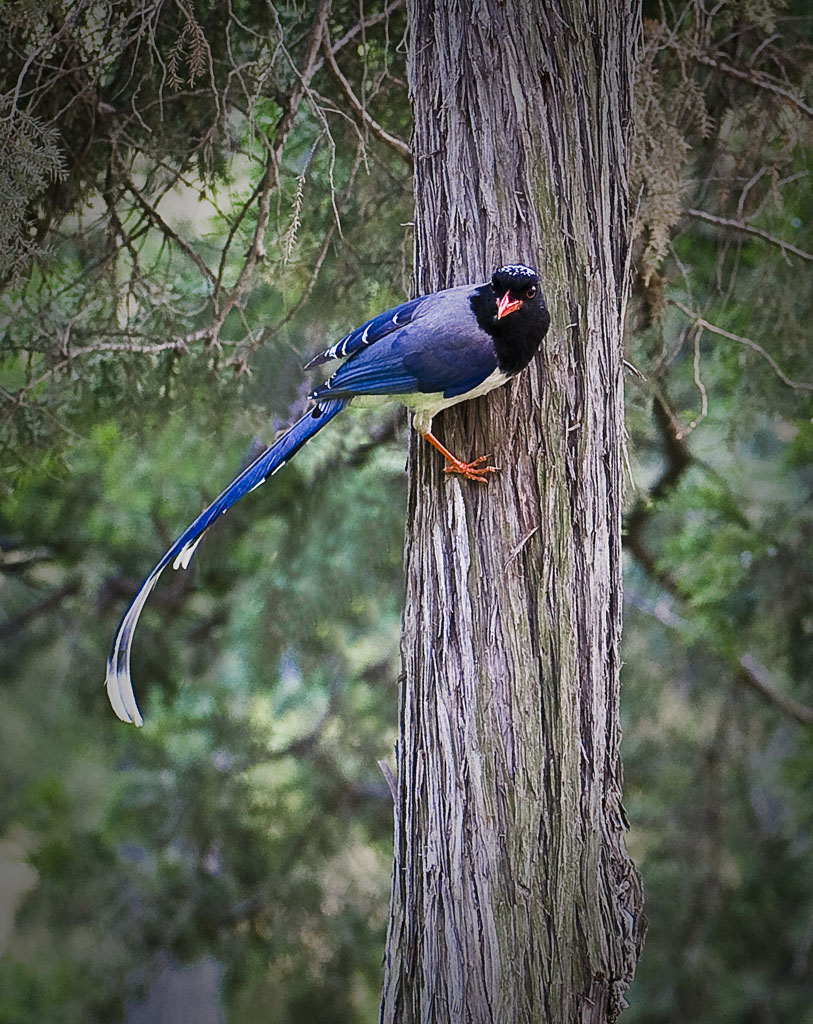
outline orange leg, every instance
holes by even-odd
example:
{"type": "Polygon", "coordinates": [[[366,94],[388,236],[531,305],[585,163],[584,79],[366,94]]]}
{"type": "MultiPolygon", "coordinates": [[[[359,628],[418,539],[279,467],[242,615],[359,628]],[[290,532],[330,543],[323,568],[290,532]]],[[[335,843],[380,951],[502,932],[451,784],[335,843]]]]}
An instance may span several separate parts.
{"type": "Polygon", "coordinates": [[[481,465],[490,457],[486,455],[480,457],[469,463],[464,463],[459,460],[434,437],[431,432],[427,432],[422,436],[443,455],[449,464],[445,468],[446,473],[458,473],[469,479],[484,483],[488,483],[485,474],[496,472],[496,467],[481,465]]]}

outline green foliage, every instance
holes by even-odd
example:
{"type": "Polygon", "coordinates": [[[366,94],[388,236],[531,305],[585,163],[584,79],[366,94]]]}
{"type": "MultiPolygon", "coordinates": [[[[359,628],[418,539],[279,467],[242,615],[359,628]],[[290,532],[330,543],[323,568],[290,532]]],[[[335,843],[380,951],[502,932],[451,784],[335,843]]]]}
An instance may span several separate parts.
{"type": "MultiPolygon", "coordinates": [[[[240,459],[238,445],[218,446],[206,437],[201,419],[177,417],[137,438],[123,435],[112,421],[101,424],[70,460],[68,477],[29,475],[4,507],[3,535],[20,536],[44,558],[38,572],[53,588],[72,575],[77,586],[53,614],[36,619],[9,644],[1,732],[9,789],[4,808],[5,825],[23,824],[37,885],[22,903],[13,955],[4,965],[17,990],[38,990],[23,1017],[11,1008],[7,1020],[53,1019],[71,987],[77,1019],[103,1019],[135,983],[147,983],[154,953],[166,949],[185,962],[212,951],[223,961],[236,1007],[273,988],[278,1006],[321,1006],[322,1019],[349,1019],[352,1006],[374,1003],[386,910],[391,822],[390,796],[375,764],[392,749],[399,611],[402,486],[399,457],[381,449],[345,474],[343,445],[310,448],[284,475],[224,521],[196,562],[194,585],[178,576],[157,591],[136,646],[133,668],[148,719],[141,732],[115,728],[101,688],[103,657],[126,593],[190,510],[200,505],[209,481],[226,479],[240,459]],[[54,958],[46,969],[42,963],[41,928],[47,927],[54,958]],[[107,934],[105,958],[84,937],[107,934]],[[372,523],[377,544],[367,543],[372,523]]],[[[31,573],[15,594],[3,589],[4,619],[30,607],[37,581],[31,573]]],[[[235,441],[248,417],[241,411],[230,422],[235,441]]]]}
{"type": "MultiPolygon", "coordinates": [[[[70,430],[113,407],[136,423],[149,403],[188,401],[205,384],[220,392],[250,373],[258,350],[278,339],[296,345],[292,316],[310,299],[333,307],[369,266],[384,292],[406,287],[404,234],[396,227],[411,220],[408,170],[402,156],[373,145],[342,110],[343,96],[326,98],[314,90],[297,102],[311,13],[259,3],[154,5],[143,0],[4,6],[0,14],[0,107],[11,169],[0,227],[0,260],[16,270],[0,298],[0,466],[12,473],[33,448],[54,453],[70,442],[70,430]],[[373,216],[396,231],[369,230],[373,216]],[[31,266],[31,257],[48,246],[48,257],[31,266]]],[[[335,3],[328,26],[332,38],[347,39],[337,59],[355,58],[348,74],[373,116],[386,113],[393,131],[409,131],[401,81],[393,72],[404,59],[394,48],[403,30],[403,12],[382,19],[378,9],[369,11],[370,25],[358,25],[358,5],[335,3]],[[366,40],[362,60],[352,53],[355,38],[366,40]]],[[[332,91],[332,79],[322,67],[314,84],[332,91]]],[[[317,321],[331,332],[339,325],[322,314],[317,321]]]]}
{"type": "MultiPolygon", "coordinates": [[[[139,733],[116,727],[102,690],[105,654],[122,609],[167,542],[303,404],[302,357],[405,293],[404,223],[410,219],[409,173],[402,158],[366,144],[340,110],[341,98],[312,92],[283,137],[279,125],[303,55],[310,13],[256,3],[158,5],[124,0],[113,4],[5,5],[0,15],[4,56],[1,89],[10,105],[21,72],[27,106],[5,125],[24,173],[6,180],[18,197],[4,213],[2,250],[21,270],[0,296],[0,429],[4,490],[0,523],[0,629],[3,633],[0,751],[5,784],[0,816],[0,873],[9,884],[10,939],[0,949],[0,1021],[91,1021],[122,1019],[125,1003],[146,996],[167,956],[184,965],[212,954],[222,966],[228,1019],[253,1021],[272,1004],[276,1021],[361,1020],[375,1016],[389,887],[392,800],[376,761],[390,757],[394,740],[404,498],[402,444],[368,445],[371,434],[392,437],[390,420],[347,413],[344,429],[313,444],[282,474],[220,522],[188,572],[168,575],[145,611],[134,653],[134,676],[148,721],[139,733]],[[278,143],[267,227],[259,236],[259,194],[278,143]],[[33,223],[49,258],[24,266],[35,250],[20,250],[33,223]],[[211,323],[233,297],[234,303],[214,334],[211,323]]],[[[374,112],[390,110],[390,131],[405,130],[406,104],[388,98],[402,23],[370,9],[364,53],[345,72],[374,112]]],[[[328,27],[336,40],[357,25],[358,6],[335,4],[328,27]]],[[[333,91],[324,72],[318,90],[333,91]]]]}
{"type": "Polygon", "coordinates": [[[649,70],[647,108],[657,114],[647,124],[669,123],[676,138],[662,133],[657,143],[682,191],[673,210],[652,191],[642,207],[644,224],[628,358],[647,378],[628,383],[632,467],[639,489],[629,495],[624,684],[626,801],[632,822],[631,849],[644,873],[650,933],[630,997],[633,1022],[810,1021],[813,972],[810,956],[811,850],[806,793],[810,776],[811,726],[798,723],[813,707],[811,610],[813,602],[810,430],[813,389],[809,320],[813,283],[809,274],[811,122],[801,109],[809,81],[809,20],[782,5],[752,6],[730,3],[710,15],[700,3],[684,8],[683,19],[649,23],[644,68],[649,70]],[[686,118],[689,97],[702,97],[704,118],[686,118]],[[674,95],[679,81],[692,86],[674,95]],[[665,240],[655,255],[654,236],[665,240]]]}
{"type": "Polygon", "coordinates": [[[37,245],[33,227],[28,221],[27,215],[30,205],[51,182],[64,176],[64,159],[58,145],[58,134],[55,128],[6,105],[0,105],[0,279],[17,281],[34,257],[42,254],[42,249],[37,245]]]}

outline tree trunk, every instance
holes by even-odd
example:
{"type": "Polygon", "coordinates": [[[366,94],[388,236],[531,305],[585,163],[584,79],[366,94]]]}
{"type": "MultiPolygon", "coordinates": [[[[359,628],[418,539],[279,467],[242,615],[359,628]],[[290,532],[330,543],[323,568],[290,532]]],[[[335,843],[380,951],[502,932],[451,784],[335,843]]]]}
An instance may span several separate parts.
{"type": "Polygon", "coordinates": [[[479,0],[409,0],[410,84],[415,116],[416,260],[418,291],[485,279],[499,263],[526,261],[539,269],[554,325],[537,360],[506,388],[447,412],[435,422],[442,441],[464,460],[491,451],[500,470],[485,486],[444,475],[442,460],[422,440],[412,441],[394,871],[381,1018],[383,1022],[500,1022],[612,1022],[623,1006],[644,933],[640,881],[625,849],[618,717],[621,611],[620,524],[623,444],[622,329],[627,295],[628,211],[627,168],[634,49],[639,26],[634,0],[479,0]]]}

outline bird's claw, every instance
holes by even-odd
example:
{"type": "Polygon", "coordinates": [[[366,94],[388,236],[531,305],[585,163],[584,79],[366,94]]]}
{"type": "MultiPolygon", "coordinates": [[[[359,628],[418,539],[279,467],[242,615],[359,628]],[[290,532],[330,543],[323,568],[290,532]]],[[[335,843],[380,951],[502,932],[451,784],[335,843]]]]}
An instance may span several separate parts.
{"type": "Polygon", "coordinates": [[[445,467],[445,472],[462,475],[468,479],[480,482],[484,484],[488,482],[485,474],[498,472],[498,467],[487,465],[482,465],[492,456],[488,455],[484,455],[469,463],[465,463],[458,461],[452,462],[445,467]]]}

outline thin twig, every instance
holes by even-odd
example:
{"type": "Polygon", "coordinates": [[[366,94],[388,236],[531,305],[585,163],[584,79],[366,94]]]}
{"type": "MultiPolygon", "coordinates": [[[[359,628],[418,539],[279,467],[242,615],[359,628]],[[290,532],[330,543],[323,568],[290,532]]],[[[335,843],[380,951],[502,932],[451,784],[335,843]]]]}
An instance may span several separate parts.
{"type": "MultiPolygon", "coordinates": [[[[364,32],[382,22],[387,21],[394,12],[404,6],[405,0],[393,0],[390,4],[381,12],[357,23],[353,26],[339,39],[332,44],[331,52],[334,56],[359,34],[364,32]]],[[[317,62],[314,68],[314,73],[318,72],[324,66],[325,60],[323,56],[317,62]]]]}
{"type": "MultiPolygon", "coordinates": [[[[329,252],[330,246],[338,227],[338,222],[334,219],[331,223],[326,233],[319,253],[313,264],[309,280],[296,302],[283,316],[278,322],[264,332],[262,336],[264,342],[275,336],[287,323],[294,318],[303,307],[313,292],[323,265],[329,252]]],[[[339,205],[339,212],[343,214],[349,204],[353,192],[353,187],[362,159],[362,145],[360,142],[344,191],[343,198],[339,205]]],[[[243,360],[257,345],[241,350],[240,356],[243,360]]]]}
{"type": "Polygon", "coordinates": [[[215,286],[215,299],[216,303],[221,289],[223,276],[225,272],[227,259],[236,233],[248,211],[256,201],[260,193],[263,184],[262,180],[254,189],[231,224],[221,253],[215,286]]]}
{"type": "Polygon", "coordinates": [[[700,374],[700,342],[702,335],[702,327],[697,323],[693,330],[693,346],[694,350],[693,361],[693,379],[701,397],[701,408],[700,415],[691,421],[688,427],[681,429],[678,434],[678,439],[682,440],[704,420],[708,413],[708,393],[700,374]]]}

